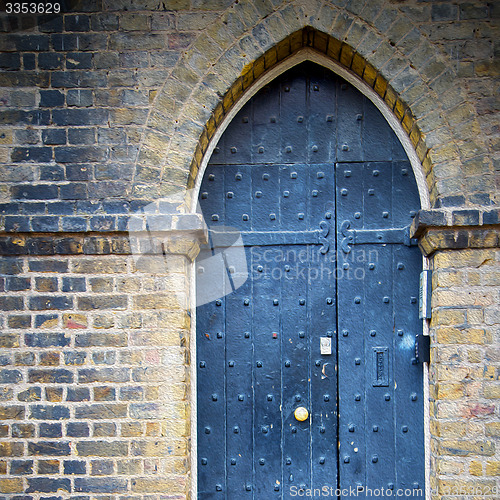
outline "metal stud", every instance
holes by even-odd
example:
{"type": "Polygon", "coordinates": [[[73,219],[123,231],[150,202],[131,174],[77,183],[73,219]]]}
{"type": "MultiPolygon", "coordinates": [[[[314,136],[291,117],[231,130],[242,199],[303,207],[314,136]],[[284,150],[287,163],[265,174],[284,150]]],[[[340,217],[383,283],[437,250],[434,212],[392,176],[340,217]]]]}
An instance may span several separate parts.
{"type": "Polygon", "coordinates": [[[262,196],[262,192],[260,191],[256,191],[255,193],[255,197],[257,198],[261,198],[262,196]]]}
{"type": "Polygon", "coordinates": [[[201,360],[199,364],[200,368],[205,368],[206,366],[206,362],[202,361],[201,360]]]}
{"type": "Polygon", "coordinates": [[[273,396],[272,394],[268,394],[267,397],[267,401],[271,401],[273,400],[273,396]]]}
{"type": "Polygon", "coordinates": [[[279,485],[276,484],[274,487],[274,491],[280,491],[280,489],[279,485]]]}
{"type": "Polygon", "coordinates": [[[401,171],[401,173],[403,176],[407,176],[408,174],[408,170],[405,168],[404,167],[401,171]]]}
{"type": "Polygon", "coordinates": [[[417,395],[416,393],[412,393],[411,395],[411,399],[412,401],[416,401],[417,399],[417,395]]]}
{"type": "Polygon", "coordinates": [[[237,181],[241,181],[242,179],[242,175],[241,173],[237,173],[235,176],[235,180],[237,181]]]}
{"type": "Polygon", "coordinates": [[[286,265],[284,266],[285,272],[289,272],[291,269],[292,268],[288,265],[286,265]]]}
{"type": "Polygon", "coordinates": [[[413,485],[413,489],[419,489],[419,484],[418,482],[414,482],[413,485]]]}
{"type": "Polygon", "coordinates": [[[245,332],[244,337],[246,338],[250,338],[250,332],[245,332]]]}
{"type": "Polygon", "coordinates": [[[217,401],[218,399],[218,395],[216,394],[212,394],[212,399],[213,401],[217,401]]]}
{"type": "Polygon", "coordinates": [[[348,178],[350,177],[352,172],[349,170],[345,170],[344,173],[344,177],[348,178]]]}
{"type": "Polygon", "coordinates": [[[219,219],[219,215],[217,214],[213,214],[211,218],[213,222],[214,221],[218,221],[219,219]]]}
{"type": "Polygon", "coordinates": [[[333,122],[333,116],[331,115],[327,115],[326,118],[326,122],[333,122]]]}
{"type": "Polygon", "coordinates": [[[206,426],[204,430],[205,434],[210,434],[211,432],[211,431],[210,427],[206,426]]]}
{"type": "Polygon", "coordinates": [[[252,489],[252,485],[250,484],[246,484],[245,488],[247,492],[248,491],[251,491],[252,489]]]}
{"type": "Polygon", "coordinates": [[[216,484],[216,491],[222,491],[222,485],[220,484],[216,484]]]}
{"type": "Polygon", "coordinates": [[[380,173],[379,170],[375,170],[377,169],[373,170],[372,175],[375,177],[379,176],[380,173]]]}
{"type": "Polygon", "coordinates": [[[220,149],[219,147],[215,147],[214,150],[214,154],[219,154],[220,150],[220,149]]]}
{"type": "Polygon", "coordinates": [[[285,152],[288,153],[292,152],[292,148],[291,146],[287,146],[285,149],[285,152]]]}
{"type": "Polygon", "coordinates": [[[373,425],[372,429],[374,433],[375,432],[378,432],[379,428],[378,425],[373,425]]]}
{"type": "Polygon", "coordinates": [[[210,181],[214,181],[215,179],[215,175],[213,174],[209,174],[208,179],[210,181]]]}
{"type": "Polygon", "coordinates": [[[384,296],[383,301],[385,303],[389,303],[390,300],[388,296],[384,296]]]}
{"type": "Polygon", "coordinates": [[[394,483],[388,483],[387,487],[388,487],[389,490],[393,490],[394,488],[394,483]]]}
{"type": "Polygon", "coordinates": [[[302,401],[301,400],[301,396],[300,395],[296,395],[295,397],[295,401],[298,402],[302,401]]]}
{"type": "Polygon", "coordinates": [[[312,149],[312,152],[316,152],[318,151],[318,147],[317,145],[313,145],[311,149],[312,149]]]}
{"type": "Polygon", "coordinates": [[[303,338],[305,337],[305,333],[304,331],[300,331],[299,334],[299,338],[303,338]]]}
{"type": "Polygon", "coordinates": [[[335,332],[332,331],[327,331],[326,333],[327,337],[333,337],[333,333],[335,332]]]}
{"type": "Polygon", "coordinates": [[[391,397],[389,394],[385,394],[384,398],[386,402],[387,401],[390,401],[391,397]]]}
{"type": "Polygon", "coordinates": [[[233,146],[233,147],[230,148],[231,153],[233,154],[237,153],[237,148],[233,146]]]}
{"type": "Polygon", "coordinates": [[[326,432],[326,428],[324,426],[320,426],[319,428],[319,432],[323,434],[324,433],[326,432]]]}
{"type": "Polygon", "coordinates": [[[260,458],[259,460],[259,464],[262,466],[265,465],[265,460],[264,458],[260,458]]]}
{"type": "Polygon", "coordinates": [[[360,365],[361,363],[361,359],[359,358],[355,358],[355,365],[360,365]]]}
{"type": "Polygon", "coordinates": [[[349,424],[348,429],[350,433],[355,432],[355,425],[353,424],[349,424]]]}
{"type": "Polygon", "coordinates": [[[322,366],[321,365],[321,361],[320,360],[316,360],[315,362],[315,366],[318,367],[322,366]]]}
{"type": "Polygon", "coordinates": [[[343,268],[344,270],[348,270],[350,268],[349,263],[348,264],[347,262],[343,264],[343,268]]]}
{"type": "Polygon", "coordinates": [[[288,196],[289,198],[290,192],[287,190],[285,190],[283,193],[283,197],[287,198],[288,196]]]}
{"type": "Polygon", "coordinates": [[[371,330],[370,332],[370,336],[375,337],[376,335],[376,330],[371,330]]]}
{"type": "Polygon", "coordinates": [[[203,266],[199,266],[198,268],[198,272],[199,274],[203,274],[205,270],[203,266]]]}
{"type": "Polygon", "coordinates": [[[370,196],[374,196],[375,192],[374,189],[369,189],[368,191],[368,195],[370,196]]]}
{"type": "Polygon", "coordinates": [[[327,297],[326,299],[326,303],[329,305],[332,305],[333,303],[333,299],[331,297],[327,297]]]}
{"type": "Polygon", "coordinates": [[[244,396],[243,394],[239,394],[238,397],[238,401],[242,401],[244,400],[244,396]]]}
{"type": "Polygon", "coordinates": [[[297,171],[296,173],[295,171],[290,173],[290,178],[295,179],[298,177],[297,171]]]}
{"type": "Polygon", "coordinates": [[[298,220],[304,220],[305,215],[303,214],[305,213],[298,213],[298,220]]]}
{"type": "Polygon", "coordinates": [[[261,145],[258,149],[258,153],[260,154],[264,153],[264,147],[262,146],[261,145]]]}
{"type": "Polygon", "coordinates": [[[324,395],[324,400],[325,402],[329,402],[330,400],[330,396],[328,395],[324,395]]]}
{"type": "Polygon", "coordinates": [[[248,214],[243,214],[242,216],[242,220],[244,221],[248,221],[249,219],[249,218],[248,214]]]}
{"type": "Polygon", "coordinates": [[[244,299],[243,304],[245,305],[243,306],[248,306],[250,304],[250,300],[248,299],[244,299]]]}
{"type": "Polygon", "coordinates": [[[399,336],[403,336],[404,332],[403,330],[399,330],[397,331],[398,335],[399,336]]]}
{"type": "Polygon", "coordinates": [[[360,219],[361,217],[361,213],[359,212],[355,212],[354,217],[356,219],[360,219]]]}
{"type": "Polygon", "coordinates": [[[232,199],[234,197],[234,193],[230,191],[227,194],[227,198],[230,199],[232,199]]]}
{"type": "Polygon", "coordinates": [[[361,114],[357,114],[356,119],[357,121],[361,121],[363,119],[363,115],[361,114]]]}
{"type": "Polygon", "coordinates": [[[270,123],[276,123],[276,117],[270,117],[270,123]]]}
{"type": "Polygon", "coordinates": [[[208,461],[206,458],[202,458],[201,460],[201,464],[203,465],[207,465],[208,461]]]}
{"type": "Polygon", "coordinates": [[[324,457],[320,457],[319,459],[319,463],[322,464],[326,463],[325,462],[325,458],[324,457]]]}
{"type": "Polygon", "coordinates": [[[403,426],[402,428],[402,432],[405,433],[409,432],[408,431],[408,427],[407,426],[403,426]]]}
{"type": "Polygon", "coordinates": [[[302,116],[298,116],[297,118],[297,122],[300,123],[302,123],[304,119],[304,117],[302,116]]]}
{"type": "Polygon", "coordinates": [[[237,434],[239,433],[239,428],[238,426],[234,426],[233,431],[236,435],[237,434]]]}
{"type": "Polygon", "coordinates": [[[343,144],[342,147],[342,151],[349,151],[349,146],[347,144],[343,144]]]}
{"type": "Polygon", "coordinates": [[[324,172],[320,171],[318,172],[317,173],[317,178],[320,179],[324,178],[324,174],[325,176],[324,172]]]}
{"type": "Polygon", "coordinates": [[[349,456],[345,456],[344,459],[344,463],[348,463],[350,462],[350,458],[349,456]]]}
{"type": "Polygon", "coordinates": [[[248,121],[248,117],[243,117],[242,120],[243,123],[248,123],[249,119],[248,121]]]}
{"type": "Polygon", "coordinates": [[[257,271],[259,272],[263,272],[263,268],[264,270],[263,266],[259,265],[258,267],[257,265],[257,271]]]}
{"type": "Polygon", "coordinates": [[[267,434],[269,429],[268,430],[268,426],[262,426],[261,429],[262,433],[267,434]]]}
{"type": "Polygon", "coordinates": [[[275,306],[279,305],[279,300],[277,299],[273,299],[273,305],[275,306]]]}
{"type": "Polygon", "coordinates": [[[356,400],[354,401],[361,401],[361,396],[360,394],[356,394],[354,399],[356,400]]]}
{"type": "Polygon", "coordinates": [[[410,301],[412,304],[416,304],[417,302],[417,298],[415,297],[411,297],[410,301]]]}
{"type": "Polygon", "coordinates": [[[347,90],[348,86],[346,83],[342,83],[344,84],[341,84],[341,90],[347,90]]]}
{"type": "Polygon", "coordinates": [[[229,361],[228,364],[229,367],[234,367],[234,361],[229,361]]]}
{"type": "Polygon", "coordinates": [[[268,173],[264,173],[262,176],[262,179],[266,181],[269,180],[269,176],[270,177],[268,173]]]}
{"type": "Polygon", "coordinates": [[[293,433],[297,433],[297,428],[294,426],[291,427],[291,432],[293,433]]]}
{"type": "Polygon", "coordinates": [[[326,212],[325,214],[325,218],[327,219],[331,219],[332,217],[332,213],[330,212],[326,212]]]}
{"type": "Polygon", "coordinates": [[[262,363],[261,361],[257,361],[256,364],[257,367],[260,368],[264,365],[262,363]]]}
{"type": "Polygon", "coordinates": [[[404,264],[400,262],[400,263],[397,264],[397,269],[399,270],[403,270],[405,266],[404,265],[404,264]]]}
{"type": "Polygon", "coordinates": [[[347,337],[349,334],[348,330],[343,330],[342,333],[344,337],[347,337]]]}
{"type": "Polygon", "coordinates": [[[412,210],[411,212],[410,210],[410,217],[414,218],[416,216],[417,212],[412,210]]]}
{"type": "Polygon", "coordinates": [[[232,458],[230,462],[232,466],[236,465],[236,459],[234,458],[232,458]]]}
{"type": "Polygon", "coordinates": [[[383,219],[384,218],[388,218],[389,217],[389,213],[386,211],[385,210],[382,214],[383,219]]]}
{"type": "Polygon", "coordinates": [[[375,265],[374,263],[369,263],[368,267],[370,270],[374,270],[376,266],[375,265]]]}
{"type": "Polygon", "coordinates": [[[378,456],[376,455],[375,454],[372,458],[372,463],[377,463],[378,461],[378,456]]]}
{"type": "Polygon", "coordinates": [[[341,195],[343,196],[347,196],[348,192],[348,190],[344,188],[344,189],[341,190],[341,195]]]}
{"type": "Polygon", "coordinates": [[[313,88],[314,91],[319,91],[319,86],[318,85],[314,85],[313,88]]]}
{"type": "Polygon", "coordinates": [[[285,86],[284,89],[285,92],[289,92],[290,91],[290,87],[289,86],[285,86]]]}
{"type": "Polygon", "coordinates": [[[285,361],[285,367],[290,367],[291,365],[290,361],[286,360],[288,361],[285,361]]]}
{"type": "Polygon", "coordinates": [[[273,332],[272,335],[273,339],[277,339],[278,338],[278,334],[277,332],[273,332]]]}
{"type": "Polygon", "coordinates": [[[313,197],[317,197],[318,195],[318,190],[312,190],[312,195],[313,197]]]}
{"type": "Polygon", "coordinates": [[[201,194],[201,198],[203,199],[207,199],[208,197],[208,193],[206,192],[202,192],[201,194]]]}
{"type": "Polygon", "coordinates": [[[292,461],[291,458],[287,457],[286,460],[286,465],[291,465],[292,461]]]}
{"type": "Polygon", "coordinates": [[[361,298],[359,297],[355,297],[354,302],[354,303],[359,304],[361,303],[361,298]]]}

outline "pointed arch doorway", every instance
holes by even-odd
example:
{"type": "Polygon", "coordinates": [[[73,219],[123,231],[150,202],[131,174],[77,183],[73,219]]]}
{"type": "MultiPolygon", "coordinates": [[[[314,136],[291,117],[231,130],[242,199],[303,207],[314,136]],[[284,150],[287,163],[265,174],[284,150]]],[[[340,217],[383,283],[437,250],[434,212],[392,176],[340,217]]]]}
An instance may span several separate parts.
{"type": "Polygon", "coordinates": [[[421,254],[409,238],[408,227],[420,205],[417,186],[409,160],[397,137],[376,107],[351,84],[322,67],[307,61],[291,69],[265,86],[239,111],[221,137],[204,174],[200,190],[200,204],[209,229],[210,241],[197,258],[197,461],[199,498],[251,499],[262,500],[307,495],[307,490],[334,491],[352,488],[424,490],[423,367],[414,360],[414,336],[421,330],[417,301],[421,254]]]}

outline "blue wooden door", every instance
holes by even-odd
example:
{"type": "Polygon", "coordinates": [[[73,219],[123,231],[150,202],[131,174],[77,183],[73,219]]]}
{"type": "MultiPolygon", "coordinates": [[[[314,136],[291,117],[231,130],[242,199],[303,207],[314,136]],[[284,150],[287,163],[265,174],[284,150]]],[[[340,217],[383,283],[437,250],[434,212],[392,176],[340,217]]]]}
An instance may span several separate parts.
{"type": "Polygon", "coordinates": [[[303,64],[282,75],[248,102],[225,131],[208,165],[200,191],[200,204],[209,229],[209,241],[197,258],[197,417],[198,495],[200,499],[283,499],[311,493],[355,488],[360,498],[370,494],[365,489],[423,489],[424,480],[423,402],[422,367],[414,357],[414,339],[420,328],[417,300],[421,255],[409,239],[407,228],[420,203],[410,164],[394,134],[374,105],[339,77],[313,64],[303,64]]]}

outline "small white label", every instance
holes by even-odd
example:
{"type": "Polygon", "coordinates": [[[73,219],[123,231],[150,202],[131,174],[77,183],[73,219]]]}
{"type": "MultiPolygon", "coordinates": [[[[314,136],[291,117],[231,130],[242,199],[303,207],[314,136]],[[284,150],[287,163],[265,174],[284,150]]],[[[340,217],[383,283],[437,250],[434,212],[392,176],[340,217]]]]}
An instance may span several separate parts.
{"type": "Polygon", "coordinates": [[[331,355],[332,353],[332,338],[330,337],[321,337],[320,340],[320,349],[321,355],[331,355]]]}

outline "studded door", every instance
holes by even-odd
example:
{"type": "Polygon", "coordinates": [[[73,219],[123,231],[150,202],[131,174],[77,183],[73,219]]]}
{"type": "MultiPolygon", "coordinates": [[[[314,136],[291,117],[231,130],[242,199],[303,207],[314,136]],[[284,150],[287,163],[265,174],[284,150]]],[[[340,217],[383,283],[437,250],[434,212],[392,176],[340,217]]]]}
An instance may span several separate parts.
{"type": "Polygon", "coordinates": [[[409,239],[407,227],[419,205],[417,189],[409,162],[394,134],[373,104],[340,78],[313,64],[302,64],[278,78],[245,105],[222,136],[208,166],[200,190],[200,204],[209,229],[209,244],[203,248],[196,262],[197,290],[197,422],[198,498],[263,500],[290,498],[318,490],[332,494],[353,487],[361,499],[368,494],[366,488],[391,490],[424,488],[422,368],[414,359],[414,338],[420,329],[417,298],[421,256],[409,239]]]}

